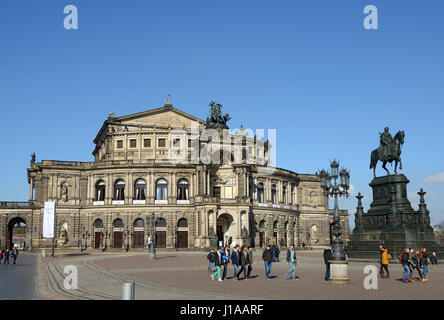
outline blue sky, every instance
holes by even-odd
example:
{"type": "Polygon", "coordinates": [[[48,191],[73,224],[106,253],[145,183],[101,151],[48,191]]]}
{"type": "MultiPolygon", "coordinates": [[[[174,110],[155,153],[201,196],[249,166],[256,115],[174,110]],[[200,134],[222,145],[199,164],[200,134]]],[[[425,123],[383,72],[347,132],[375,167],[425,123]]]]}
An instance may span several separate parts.
{"type": "MultiPolygon", "coordinates": [[[[38,161],[46,159],[92,161],[92,141],[111,109],[123,115],[162,106],[169,92],[176,107],[201,118],[206,119],[209,100],[217,100],[232,117],[230,127],[277,129],[277,166],[303,173],[312,173],[329,165],[329,159],[338,158],[351,172],[351,181],[356,192],[363,192],[366,211],[371,197],[369,161],[371,151],[379,145],[379,133],[388,125],[393,133],[405,129],[406,137],[402,155],[405,175],[411,180],[408,189],[413,208],[417,208],[419,187],[424,187],[433,224],[444,219],[444,173],[443,131],[444,105],[444,26],[442,22],[444,2],[440,0],[419,1],[403,0],[379,1],[375,0],[311,1],[286,0],[160,1],[47,0],[43,1],[0,0],[0,104],[2,120],[0,200],[27,200],[29,191],[26,176],[31,152],[36,152],[38,161]],[[63,29],[64,5],[76,5],[79,11],[79,30],[63,29]],[[370,4],[378,6],[379,30],[367,30],[363,28],[364,7],[370,4]]],[[[356,198],[340,201],[340,206],[350,210],[353,226],[356,198]]]]}

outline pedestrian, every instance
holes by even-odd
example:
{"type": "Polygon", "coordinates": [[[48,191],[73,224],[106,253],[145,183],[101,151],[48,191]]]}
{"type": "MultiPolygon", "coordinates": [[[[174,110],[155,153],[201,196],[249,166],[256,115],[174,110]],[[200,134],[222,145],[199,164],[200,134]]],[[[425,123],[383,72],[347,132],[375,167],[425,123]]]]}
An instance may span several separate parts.
{"type": "Polygon", "coordinates": [[[222,257],[221,252],[222,248],[220,246],[217,251],[217,253],[213,247],[211,250],[211,254],[210,252],[211,257],[211,261],[215,264],[216,270],[216,272],[211,275],[212,280],[215,280],[215,277],[218,276],[218,281],[221,282],[222,282],[221,275],[221,271],[222,257]]]}
{"type": "Polygon", "coordinates": [[[233,278],[237,278],[236,277],[238,271],[238,267],[240,263],[240,256],[239,247],[237,244],[234,248],[234,250],[232,253],[231,258],[231,262],[233,266],[234,271],[233,278]]]}
{"type": "Polygon", "coordinates": [[[432,264],[435,265],[437,265],[437,257],[435,252],[432,252],[430,259],[432,264]]]}
{"type": "Polygon", "coordinates": [[[262,258],[264,262],[265,268],[265,274],[268,281],[270,279],[270,275],[272,268],[273,255],[271,250],[270,245],[267,245],[266,249],[263,251],[262,258]]]}
{"type": "Polygon", "coordinates": [[[230,251],[228,245],[225,245],[221,252],[222,256],[222,261],[223,269],[222,280],[225,280],[227,272],[228,265],[230,258],[230,251]]]}
{"type": "Polygon", "coordinates": [[[16,266],[16,260],[18,255],[18,251],[16,247],[15,246],[12,252],[13,264],[11,265],[16,266]]]}
{"type": "Polygon", "coordinates": [[[324,259],[324,262],[326,266],[326,270],[324,279],[327,284],[330,277],[330,263],[329,261],[331,257],[332,253],[331,248],[332,250],[332,246],[331,245],[325,247],[323,255],[324,259]]]}
{"type": "Polygon", "coordinates": [[[415,250],[413,251],[414,255],[412,259],[412,265],[414,270],[417,270],[419,277],[420,281],[424,282],[424,280],[421,269],[420,268],[420,252],[419,250],[415,250]]]}
{"type": "Polygon", "coordinates": [[[251,247],[249,247],[248,252],[248,263],[249,261],[247,275],[246,279],[249,280],[250,278],[251,272],[253,268],[252,266],[253,264],[253,248],[251,247]]]}
{"type": "MultiPolygon", "coordinates": [[[[212,263],[211,256],[212,251],[211,250],[209,254],[208,252],[207,258],[209,262],[208,268],[208,272],[210,273],[215,271],[215,266],[213,261],[212,263]]],[[[213,248],[212,250],[214,250],[213,248]]]]}
{"type": "Polygon", "coordinates": [[[414,253],[414,249],[410,248],[411,249],[407,249],[408,253],[409,268],[410,270],[409,282],[414,282],[413,276],[414,274],[414,264],[413,260],[415,255],[414,253]]]}
{"type": "Polygon", "coordinates": [[[384,278],[384,274],[382,260],[382,255],[384,251],[384,248],[383,244],[380,244],[379,247],[379,256],[380,268],[379,275],[380,273],[380,278],[384,278]]]}
{"type": "Polygon", "coordinates": [[[286,280],[287,278],[287,281],[290,274],[291,272],[292,274],[292,279],[297,279],[295,276],[295,269],[297,262],[296,253],[293,245],[290,245],[290,247],[287,251],[287,253],[286,260],[289,265],[289,269],[287,273],[284,276],[286,280]]]}
{"type": "Polygon", "coordinates": [[[385,278],[389,279],[390,277],[390,273],[388,268],[389,262],[391,255],[388,254],[388,249],[385,247],[383,247],[383,252],[381,258],[381,270],[382,268],[381,278],[385,278]],[[384,269],[386,273],[386,276],[384,276],[384,269]]]}
{"type": "Polygon", "coordinates": [[[10,254],[9,249],[6,249],[5,253],[4,254],[4,261],[3,265],[7,265],[5,264],[9,265],[9,258],[10,254]]]}
{"type": "Polygon", "coordinates": [[[239,276],[243,270],[244,273],[244,278],[247,278],[246,271],[246,269],[249,264],[248,251],[246,246],[244,244],[241,248],[240,257],[240,268],[234,279],[235,281],[239,280],[239,276]]]}
{"type": "Polygon", "coordinates": [[[408,283],[409,282],[410,270],[409,266],[408,257],[409,257],[407,249],[404,249],[403,253],[399,256],[399,261],[402,265],[403,269],[403,275],[402,280],[404,283],[408,283]]]}
{"type": "Polygon", "coordinates": [[[277,262],[278,261],[277,256],[278,248],[275,242],[275,239],[273,239],[272,242],[271,249],[273,256],[273,262],[277,262]]]}
{"type": "Polygon", "coordinates": [[[427,275],[428,271],[428,267],[429,261],[428,255],[425,247],[421,251],[422,255],[421,256],[422,260],[421,264],[423,267],[423,277],[424,281],[428,281],[427,275]]]}

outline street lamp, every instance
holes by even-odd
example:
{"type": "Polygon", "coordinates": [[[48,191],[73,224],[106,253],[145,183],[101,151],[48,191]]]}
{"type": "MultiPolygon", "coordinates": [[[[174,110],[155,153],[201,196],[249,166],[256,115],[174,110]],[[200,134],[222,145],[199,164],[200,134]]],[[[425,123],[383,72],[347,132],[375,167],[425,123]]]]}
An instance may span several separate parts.
{"type": "Polygon", "coordinates": [[[321,180],[321,187],[323,188],[325,197],[326,196],[334,197],[334,209],[333,222],[331,226],[331,231],[335,238],[332,243],[332,254],[330,262],[332,263],[332,282],[343,283],[349,281],[347,274],[347,264],[346,257],[343,246],[343,242],[340,238],[343,232],[339,222],[340,222],[340,218],[338,206],[338,197],[344,196],[349,197],[350,177],[350,172],[345,169],[339,170],[339,163],[335,159],[330,164],[331,171],[321,170],[318,174],[321,180]],[[340,179],[339,184],[338,183],[338,178],[340,179]]]}

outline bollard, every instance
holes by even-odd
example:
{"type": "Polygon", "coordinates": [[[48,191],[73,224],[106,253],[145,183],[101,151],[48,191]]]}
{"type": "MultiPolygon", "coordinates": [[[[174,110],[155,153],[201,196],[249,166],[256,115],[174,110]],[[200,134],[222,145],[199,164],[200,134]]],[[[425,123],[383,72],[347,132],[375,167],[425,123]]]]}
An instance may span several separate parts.
{"type": "Polygon", "coordinates": [[[129,283],[124,283],[123,285],[123,289],[122,300],[134,300],[135,298],[135,283],[133,282],[129,283]]]}
{"type": "Polygon", "coordinates": [[[42,257],[45,258],[46,252],[45,254],[45,249],[43,249],[42,252],[42,257]]]}

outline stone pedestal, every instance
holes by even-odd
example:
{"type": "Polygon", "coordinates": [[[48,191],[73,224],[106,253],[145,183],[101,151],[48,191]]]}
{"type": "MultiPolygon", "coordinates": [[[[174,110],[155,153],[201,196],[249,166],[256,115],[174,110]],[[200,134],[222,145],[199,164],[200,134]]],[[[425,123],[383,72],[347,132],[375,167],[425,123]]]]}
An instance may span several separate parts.
{"type": "Polygon", "coordinates": [[[346,284],[350,283],[350,280],[348,276],[348,261],[347,261],[330,260],[330,278],[328,282],[334,284],[346,284]]]}

